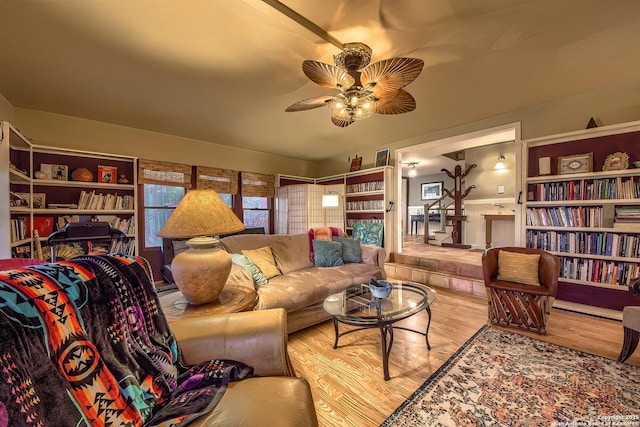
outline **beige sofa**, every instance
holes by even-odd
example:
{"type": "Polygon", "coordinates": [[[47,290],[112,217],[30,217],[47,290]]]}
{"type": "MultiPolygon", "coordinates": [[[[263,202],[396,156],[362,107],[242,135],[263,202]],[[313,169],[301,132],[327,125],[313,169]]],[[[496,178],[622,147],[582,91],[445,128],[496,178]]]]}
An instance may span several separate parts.
{"type": "Polygon", "coordinates": [[[234,264],[227,286],[246,286],[256,289],[259,295],[258,309],[283,308],[287,311],[288,333],[293,332],[321,322],[332,317],[322,308],[322,303],[328,295],[339,292],[349,287],[368,282],[372,278],[385,279],[384,264],[386,253],[383,248],[361,244],[363,263],[348,263],[342,266],[332,267],[315,267],[309,258],[309,242],[307,233],[291,235],[235,235],[220,239],[220,246],[228,252],[239,254],[244,250],[258,249],[268,245],[271,249],[276,263],[282,274],[271,278],[266,285],[255,285],[251,274],[244,268],[234,264]]]}

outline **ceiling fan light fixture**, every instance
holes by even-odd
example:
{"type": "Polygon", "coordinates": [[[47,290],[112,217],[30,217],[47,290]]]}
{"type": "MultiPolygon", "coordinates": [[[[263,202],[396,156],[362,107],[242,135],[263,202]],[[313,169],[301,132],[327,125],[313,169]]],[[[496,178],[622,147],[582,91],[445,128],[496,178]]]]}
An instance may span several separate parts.
{"type": "Polygon", "coordinates": [[[336,95],[329,105],[330,112],[332,117],[341,120],[352,121],[366,119],[375,113],[375,99],[370,92],[360,89],[351,89],[343,93],[336,95]]]}

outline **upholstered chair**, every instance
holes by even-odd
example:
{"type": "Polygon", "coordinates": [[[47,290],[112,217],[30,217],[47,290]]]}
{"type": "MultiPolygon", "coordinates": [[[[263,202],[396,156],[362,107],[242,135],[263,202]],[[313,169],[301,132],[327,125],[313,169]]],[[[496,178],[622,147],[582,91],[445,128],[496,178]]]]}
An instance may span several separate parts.
{"type": "MultiPolygon", "coordinates": [[[[625,306],[623,310],[623,317],[624,339],[623,346],[617,361],[622,363],[630,357],[637,347],[640,340],[640,306],[625,306]]],[[[640,278],[636,278],[629,284],[629,291],[638,296],[640,296],[640,278]]]]}
{"type": "Polygon", "coordinates": [[[536,332],[540,334],[546,334],[546,327],[552,303],[556,295],[560,268],[560,259],[554,255],[542,250],[517,247],[489,248],[483,255],[482,260],[484,280],[488,298],[488,314],[489,320],[493,325],[507,326],[536,332]]]}

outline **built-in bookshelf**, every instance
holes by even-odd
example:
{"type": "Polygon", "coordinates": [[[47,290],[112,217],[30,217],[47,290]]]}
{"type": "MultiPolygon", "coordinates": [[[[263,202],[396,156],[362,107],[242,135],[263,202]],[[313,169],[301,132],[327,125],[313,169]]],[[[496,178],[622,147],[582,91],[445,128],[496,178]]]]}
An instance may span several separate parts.
{"type": "Polygon", "coordinates": [[[627,287],[631,280],[640,276],[640,169],[633,167],[633,161],[640,160],[640,123],[600,128],[526,141],[528,166],[525,181],[526,188],[525,213],[525,240],[528,247],[546,250],[557,255],[561,261],[560,282],[557,299],[560,305],[567,300],[573,308],[594,306],[609,310],[621,310],[630,298],[627,287]],[[573,156],[588,158],[591,164],[584,162],[575,173],[569,173],[561,165],[573,156]],[[546,164],[552,164],[548,175],[539,175],[539,159],[548,157],[546,164]],[[611,162],[612,156],[623,157],[623,162],[611,162]]]}
{"type": "MultiPolygon", "coordinates": [[[[392,248],[391,239],[393,234],[386,231],[392,229],[394,223],[393,218],[395,211],[393,207],[394,202],[393,193],[393,166],[382,166],[374,168],[337,175],[313,179],[288,176],[282,175],[278,177],[278,186],[283,187],[308,183],[324,186],[340,186],[343,190],[339,192],[343,202],[344,227],[346,232],[351,234],[355,222],[374,222],[384,224],[384,247],[392,248]]],[[[291,218],[296,215],[292,210],[292,203],[283,202],[279,203],[281,209],[286,209],[291,218]]],[[[319,218],[323,215],[321,206],[316,203],[319,218]]],[[[301,209],[309,209],[309,204],[304,202],[301,209]]],[[[278,215],[284,217],[284,212],[278,215]]]]}
{"type": "Polygon", "coordinates": [[[0,228],[3,232],[0,242],[1,257],[34,257],[36,245],[46,246],[47,236],[70,222],[104,221],[125,232],[127,239],[123,242],[114,242],[115,248],[130,254],[137,254],[136,243],[137,230],[136,211],[136,159],[132,157],[54,148],[35,144],[8,122],[1,122],[2,149],[0,157],[0,197],[10,209],[0,217],[0,228]],[[74,175],[77,170],[83,170],[84,174],[74,175]]]}

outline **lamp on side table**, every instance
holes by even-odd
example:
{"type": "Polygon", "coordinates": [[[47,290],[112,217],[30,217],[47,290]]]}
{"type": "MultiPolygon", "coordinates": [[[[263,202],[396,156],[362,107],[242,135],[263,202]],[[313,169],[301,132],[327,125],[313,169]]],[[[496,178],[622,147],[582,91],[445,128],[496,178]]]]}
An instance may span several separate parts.
{"type": "Polygon", "coordinates": [[[214,190],[189,190],[157,235],[164,238],[177,239],[190,238],[186,243],[188,249],[177,255],[171,263],[171,269],[175,283],[189,304],[197,305],[213,301],[218,297],[224,286],[231,270],[231,258],[227,252],[217,247],[218,240],[212,236],[244,230],[244,225],[218,195],[214,190]]]}

